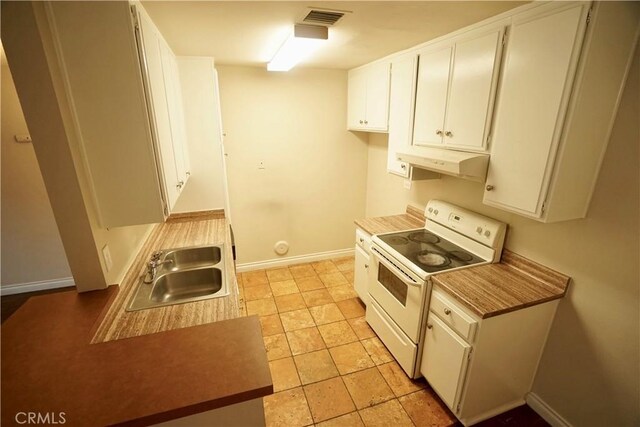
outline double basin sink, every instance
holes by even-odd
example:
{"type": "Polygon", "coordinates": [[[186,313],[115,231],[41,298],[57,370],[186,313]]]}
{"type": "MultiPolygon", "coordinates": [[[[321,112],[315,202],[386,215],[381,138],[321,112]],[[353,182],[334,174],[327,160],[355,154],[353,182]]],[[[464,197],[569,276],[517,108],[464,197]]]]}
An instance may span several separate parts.
{"type": "Polygon", "coordinates": [[[147,275],[141,279],[137,289],[126,311],[132,311],[170,305],[197,301],[229,295],[226,278],[224,260],[224,244],[161,250],[155,253],[148,265],[147,275]]]}

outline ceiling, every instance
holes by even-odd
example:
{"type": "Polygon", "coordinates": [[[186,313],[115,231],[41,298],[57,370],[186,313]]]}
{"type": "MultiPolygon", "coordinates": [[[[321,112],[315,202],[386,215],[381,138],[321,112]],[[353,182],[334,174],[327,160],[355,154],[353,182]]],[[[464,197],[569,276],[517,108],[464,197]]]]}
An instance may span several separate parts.
{"type": "Polygon", "coordinates": [[[177,55],[214,56],[217,64],[228,64],[254,66],[265,66],[292,29],[294,23],[300,21],[311,7],[335,10],[350,11],[330,31],[328,43],[302,65],[307,67],[349,69],[432,39],[521,5],[526,2],[501,1],[329,1],[142,1],[143,5],[177,55]]]}

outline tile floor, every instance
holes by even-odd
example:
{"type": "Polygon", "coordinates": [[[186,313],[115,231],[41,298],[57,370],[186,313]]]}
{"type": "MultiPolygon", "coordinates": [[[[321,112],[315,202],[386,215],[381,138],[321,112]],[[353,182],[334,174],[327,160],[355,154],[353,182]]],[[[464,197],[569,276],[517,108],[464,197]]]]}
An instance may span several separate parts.
{"type": "Polygon", "coordinates": [[[450,426],[457,420],[423,380],[412,381],[405,374],[365,321],[365,309],[353,289],[354,258],[350,257],[274,269],[247,272],[238,274],[241,302],[246,315],[259,315],[274,386],[274,394],[264,398],[264,409],[267,426],[397,426],[450,426]]]}

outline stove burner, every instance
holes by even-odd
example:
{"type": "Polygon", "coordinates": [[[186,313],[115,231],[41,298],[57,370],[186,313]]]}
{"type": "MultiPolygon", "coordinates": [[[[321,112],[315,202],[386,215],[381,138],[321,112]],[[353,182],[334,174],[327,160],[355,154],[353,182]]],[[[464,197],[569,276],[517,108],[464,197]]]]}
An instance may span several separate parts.
{"type": "Polygon", "coordinates": [[[408,244],[409,240],[407,238],[400,236],[390,236],[388,240],[388,243],[392,245],[403,245],[408,244]]]}
{"type": "Polygon", "coordinates": [[[411,234],[408,236],[409,240],[419,243],[427,243],[434,244],[440,242],[440,239],[435,235],[425,231],[420,231],[411,234]]]}
{"type": "Polygon", "coordinates": [[[417,260],[421,263],[427,266],[434,267],[442,267],[450,264],[451,260],[447,257],[438,253],[434,252],[428,251],[423,251],[417,254],[417,260]]]}
{"type": "Polygon", "coordinates": [[[473,256],[467,253],[460,251],[455,250],[453,251],[448,252],[448,255],[452,256],[457,259],[461,261],[466,262],[473,260],[473,256]]]}

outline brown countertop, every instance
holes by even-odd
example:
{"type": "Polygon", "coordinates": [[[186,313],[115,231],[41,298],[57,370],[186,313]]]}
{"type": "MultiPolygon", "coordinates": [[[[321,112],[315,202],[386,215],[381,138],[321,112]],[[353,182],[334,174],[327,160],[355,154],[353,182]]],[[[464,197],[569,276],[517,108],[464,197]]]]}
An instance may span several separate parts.
{"type": "Polygon", "coordinates": [[[78,294],[73,291],[34,297],[2,325],[2,425],[17,425],[15,418],[17,412],[63,413],[68,425],[111,425],[116,424],[147,425],[182,417],[270,394],[273,388],[258,318],[253,316],[96,344],[89,344],[96,325],[117,293],[116,286],[107,290],[78,294]]]}
{"type": "Polygon", "coordinates": [[[406,213],[397,215],[371,218],[360,219],[354,221],[357,226],[371,235],[399,231],[425,227],[425,219],[422,211],[412,206],[408,205],[406,209],[406,213]]]}
{"type": "Polygon", "coordinates": [[[482,318],[488,318],[534,305],[561,298],[565,295],[570,279],[569,277],[527,259],[507,250],[503,250],[501,262],[434,275],[433,282],[454,297],[471,311],[482,318]]]}

